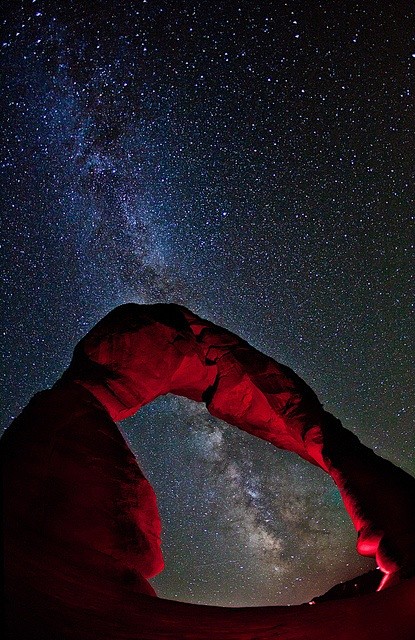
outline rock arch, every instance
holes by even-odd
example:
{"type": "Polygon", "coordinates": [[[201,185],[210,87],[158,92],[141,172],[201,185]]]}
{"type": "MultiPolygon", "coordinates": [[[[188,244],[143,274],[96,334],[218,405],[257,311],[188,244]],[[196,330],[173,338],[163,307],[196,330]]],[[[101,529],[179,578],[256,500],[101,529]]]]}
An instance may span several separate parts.
{"type": "MultiPolygon", "coordinates": [[[[145,305],[127,304],[110,311],[76,346],[70,366],[53,388],[36,395],[3,436],[1,445],[4,479],[6,571],[10,601],[10,620],[25,626],[25,637],[41,637],[28,632],[52,623],[48,638],[64,618],[68,635],[60,628],[59,637],[78,638],[71,628],[76,623],[82,585],[88,585],[88,594],[83,593],[82,605],[99,612],[110,630],[108,612],[113,606],[116,623],[127,625],[128,637],[143,638],[171,637],[218,638],[226,627],[229,638],[250,638],[262,628],[263,638],[281,638],[296,625],[281,607],[250,610],[232,610],[173,603],[158,599],[147,580],[164,567],[160,547],[160,523],[154,493],[115,424],[162,394],[175,393],[204,403],[212,414],[283,449],[292,451],[331,474],[358,534],[357,551],[375,557],[384,574],[381,589],[415,574],[415,479],[372,452],[323,408],[314,392],[292,370],[261,353],[233,333],[202,319],[181,305],[168,304],[145,305]],[[45,601],[54,613],[47,618],[45,601]],[[206,630],[200,626],[199,614],[205,620],[206,630]],[[267,622],[261,627],[259,611],[267,622]],[[131,636],[137,623],[141,630],[131,636]],[[147,622],[146,610],[153,622],[147,622]]],[[[407,597],[408,583],[415,587],[411,579],[382,594],[372,594],[376,606],[402,590],[401,601],[407,597]]],[[[91,622],[91,615],[82,618],[84,637],[116,637],[84,627],[91,622]]],[[[403,634],[415,621],[403,613],[403,634]]],[[[320,619],[307,609],[303,620],[320,619]]],[[[300,628],[297,637],[312,638],[310,630],[303,636],[300,628]]],[[[320,624],[319,638],[326,633],[320,624]]]]}

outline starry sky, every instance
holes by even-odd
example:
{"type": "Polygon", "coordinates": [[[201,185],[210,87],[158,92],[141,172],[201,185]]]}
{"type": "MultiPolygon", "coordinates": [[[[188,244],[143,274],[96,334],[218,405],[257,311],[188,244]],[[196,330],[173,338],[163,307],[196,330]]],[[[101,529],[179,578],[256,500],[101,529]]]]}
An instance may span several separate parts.
{"type": "MultiPolygon", "coordinates": [[[[415,474],[411,360],[411,221],[414,211],[414,121],[415,9],[412,2],[252,1],[216,2],[169,0],[66,2],[8,1],[1,40],[2,66],[2,238],[0,255],[2,278],[2,428],[6,427],[35,392],[52,385],[68,364],[75,344],[107,311],[124,302],[177,302],[241,335],[257,348],[295,369],[313,388],[327,407],[377,453],[415,474]]],[[[160,596],[221,606],[299,603],[375,566],[355,553],[355,533],[332,482],[319,469],[210,417],[204,407],[180,398],[165,396],[120,426],[156,491],[162,518],[166,570],[152,582],[160,596]]]]}

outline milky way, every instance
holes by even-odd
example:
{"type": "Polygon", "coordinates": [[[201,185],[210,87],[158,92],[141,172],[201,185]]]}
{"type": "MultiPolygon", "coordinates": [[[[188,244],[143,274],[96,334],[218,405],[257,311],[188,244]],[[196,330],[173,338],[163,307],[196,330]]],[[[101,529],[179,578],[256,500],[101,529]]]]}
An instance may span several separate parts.
{"type": "MultiPolygon", "coordinates": [[[[60,3],[35,1],[9,4],[2,35],[2,65],[5,81],[0,105],[3,117],[2,160],[3,387],[2,422],[4,428],[35,392],[51,384],[68,364],[74,344],[102,315],[121,302],[175,301],[238,333],[256,347],[297,371],[316,391],[325,405],[374,450],[414,474],[410,362],[411,220],[414,209],[414,171],[413,100],[415,61],[415,13],[411,2],[369,8],[368,3],[288,2],[128,2],[60,3]]],[[[157,493],[164,526],[165,572],[153,581],[160,596],[225,605],[298,603],[373,566],[354,552],[355,534],[334,488],[321,471],[215,420],[198,405],[176,398],[164,398],[121,426],[157,493]]]]}

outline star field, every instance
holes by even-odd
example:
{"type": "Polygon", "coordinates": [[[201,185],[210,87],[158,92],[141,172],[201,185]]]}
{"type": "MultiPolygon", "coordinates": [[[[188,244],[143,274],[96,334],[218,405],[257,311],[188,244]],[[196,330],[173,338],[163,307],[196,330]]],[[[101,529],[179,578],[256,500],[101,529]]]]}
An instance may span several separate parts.
{"type": "MultiPolygon", "coordinates": [[[[2,36],[2,239],[3,429],[35,392],[52,384],[69,363],[74,344],[107,312],[121,302],[177,302],[241,335],[259,349],[294,369],[312,386],[326,406],[375,451],[414,474],[412,281],[413,273],[415,12],[411,2],[396,2],[387,7],[364,2],[204,2],[144,0],[140,2],[8,2],[2,36]]],[[[355,534],[331,481],[310,465],[215,420],[200,406],[179,398],[162,398],[120,426],[159,496],[166,570],[153,581],[160,596],[223,606],[300,603],[374,566],[354,552],[355,534]]]]}

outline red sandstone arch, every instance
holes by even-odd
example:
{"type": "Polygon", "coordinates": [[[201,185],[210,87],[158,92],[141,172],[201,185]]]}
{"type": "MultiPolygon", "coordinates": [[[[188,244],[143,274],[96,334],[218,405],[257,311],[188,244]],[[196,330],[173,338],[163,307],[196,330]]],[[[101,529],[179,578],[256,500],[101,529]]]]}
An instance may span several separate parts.
{"type": "Polygon", "coordinates": [[[293,371],[261,353],[235,335],[176,305],[126,305],[118,307],[98,323],[77,345],[70,367],[52,389],[36,395],[7,431],[1,443],[4,472],[5,534],[10,624],[16,639],[23,628],[26,638],[105,638],[254,638],[324,638],[336,630],[337,638],[370,638],[377,624],[377,637],[387,637],[387,618],[398,611],[402,638],[410,637],[415,627],[415,614],[408,603],[415,597],[415,580],[404,580],[415,573],[415,479],[366,448],[330,414],[325,411],[313,391],[293,371]],[[160,524],[155,497],[114,421],[124,419],[158,396],[170,392],[204,402],[212,414],[252,434],[294,452],[331,474],[358,533],[358,552],[374,556],[385,575],[382,586],[402,582],[381,593],[345,602],[327,603],[304,609],[273,607],[244,610],[231,610],[177,603],[148,597],[155,594],[146,579],[161,571],[163,564],[160,548],[160,524]],[[336,616],[355,615],[356,636],[346,635],[336,616]]]}

